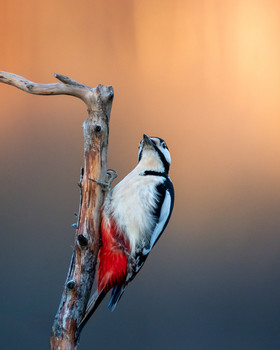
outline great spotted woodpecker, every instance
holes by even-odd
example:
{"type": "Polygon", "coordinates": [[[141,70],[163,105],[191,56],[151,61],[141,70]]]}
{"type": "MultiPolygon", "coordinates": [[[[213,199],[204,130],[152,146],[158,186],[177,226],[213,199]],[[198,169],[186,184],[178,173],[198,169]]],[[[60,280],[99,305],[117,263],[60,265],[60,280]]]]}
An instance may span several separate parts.
{"type": "Polygon", "coordinates": [[[99,251],[98,284],[98,289],[90,301],[84,318],[80,325],[80,330],[108,292],[112,289],[112,295],[108,306],[113,312],[128,283],[132,281],[143,265],[150,252],[166,227],[172,212],[174,201],[174,189],[168,174],[171,161],[170,153],[164,140],[157,137],[148,137],[145,133],[139,145],[138,164],[120,183],[111,190],[106,197],[102,214],[101,229],[102,246],[99,251]]]}

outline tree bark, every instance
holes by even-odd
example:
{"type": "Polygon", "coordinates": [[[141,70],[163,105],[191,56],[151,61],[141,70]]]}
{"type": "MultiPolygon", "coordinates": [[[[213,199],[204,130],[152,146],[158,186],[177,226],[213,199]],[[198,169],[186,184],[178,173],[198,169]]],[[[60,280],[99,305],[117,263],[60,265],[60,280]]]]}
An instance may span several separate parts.
{"type": "Polygon", "coordinates": [[[61,300],[53,325],[50,340],[51,350],[73,350],[77,348],[77,328],[84,315],[91,291],[94,279],[100,242],[100,212],[104,199],[104,192],[100,185],[88,179],[94,179],[105,182],[107,167],[107,157],[110,115],[114,93],[112,87],[99,85],[95,88],[91,88],[62,75],[54,74],[62,83],[46,84],[37,84],[14,74],[0,71],[0,81],[32,94],[49,95],[65,94],[74,96],[83,100],[87,106],[88,118],[83,122],[84,145],[84,168],[82,168],[79,184],[80,190],[80,206],[76,230],[74,250],[61,300]]]}

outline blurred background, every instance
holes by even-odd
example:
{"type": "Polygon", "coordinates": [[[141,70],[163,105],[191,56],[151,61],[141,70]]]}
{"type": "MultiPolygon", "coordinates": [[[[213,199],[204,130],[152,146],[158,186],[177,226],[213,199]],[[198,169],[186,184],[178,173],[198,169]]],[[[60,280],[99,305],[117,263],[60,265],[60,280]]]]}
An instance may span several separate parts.
{"type": "MultiPolygon", "coordinates": [[[[119,180],[136,165],[138,145],[143,133],[164,138],[172,154],[171,177],[175,187],[176,201],[173,215],[165,233],[157,244],[141,272],[127,290],[115,312],[110,314],[105,302],[87,325],[81,337],[80,349],[189,350],[280,350],[279,214],[280,196],[280,98],[280,3],[275,0],[172,0],[118,0],[79,0],[39,1],[1,0],[0,5],[0,69],[20,75],[39,83],[55,82],[53,72],[60,73],[93,87],[100,83],[114,86],[115,94],[111,117],[108,166],[118,172],[119,180]]],[[[59,303],[71,256],[75,233],[71,226],[75,221],[73,214],[78,209],[79,195],[77,183],[83,160],[82,124],[87,116],[85,105],[79,100],[68,96],[33,96],[8,85],[0,84],[1,244],[1,309],[1,349],[48,349],[50,330],[59,303]]]]}

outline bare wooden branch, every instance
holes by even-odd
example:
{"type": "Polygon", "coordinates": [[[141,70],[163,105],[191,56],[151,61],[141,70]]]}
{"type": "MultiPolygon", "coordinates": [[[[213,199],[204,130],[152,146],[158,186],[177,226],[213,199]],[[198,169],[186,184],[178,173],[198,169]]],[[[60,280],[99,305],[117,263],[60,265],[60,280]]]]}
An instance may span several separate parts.
{"type": "Polygon", "coordinates": [[[83,100],[86,104],[89,111],[100,108],[100,100],[98,104],[96,99],[100,99],[98,94],[94,93],[96,89],[99,88],[99,92],[102,94],[104,101],[109,99],[113,92],[112,87],[107,87],[101,85],[94,89],[65,76],[58,74],[53,74],[57,79],[61,81],[61,83],[41,84],[35,83],[15,74],[7,72],[0,71],[0,82],[14,86],[24,91],[32,94],[41,95],[69,95],[74,96],[83,100]]]}
{"type": "Polygon", "coordinates": [[[62,75],[54,74],[61,83],[47,84],[37,84],[17,75],[6,72],[0,72],[0,82],[14,86],[28,93],[43,95],[55,95],[64,94],[74,96],[83,100],[87,106],[88,112],[88,118],[83,122],[84,145],[84,168],[82,168],[79,184],[81,195],[74,249],[60,304],[54,321],[50,343],[52,350],[73,350],[77,348],[76,338],[77,327],[83,318],[90,295],[94,279],[100,240],[99,230],[100,226],[100,210],[104,200],[104,192],[100,185],[88,179],[95,179],[105,182],[107,167],[107,156],[110,114],[113,100],[113,87],[100,85],[95,88],[91,88],[62,75]]]}

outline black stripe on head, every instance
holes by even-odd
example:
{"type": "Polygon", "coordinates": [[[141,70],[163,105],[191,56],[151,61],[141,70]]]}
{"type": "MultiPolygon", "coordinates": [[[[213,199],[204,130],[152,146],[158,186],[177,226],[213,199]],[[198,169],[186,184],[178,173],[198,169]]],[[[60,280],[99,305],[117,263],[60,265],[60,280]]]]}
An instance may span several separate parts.
{"type": "Polygon", "coordinates": [[[139,154],[138,158],[138,162],[140,162],[141,158],[142,158],[143,148],[142,148],[139,154]]]}
{"type": "MultiPolygon", "coordinates": [[[[166,160],[166,159],[161,151],[156,147],[155,148],[155,149],[157,152],[164,166],[165,170],[166,173],[168,174],[170,166],[170,165],[166,160]]],[[[165,141],[162,138],[158,137],[151,136],[150,138],[152,139],[153,138],[158,139],[160,141],[160,145],[164,143],[168,151],[168,146],[167,146],[165,141]]]]}
{"type": "Polygon", "coordinates": [[[161,151],[156,147],[153,149],[155,149],[159,156],[164,166],[165,172],[168,174],[170,166],[171,165],[167,162],[165,157],[161,151]]]}

